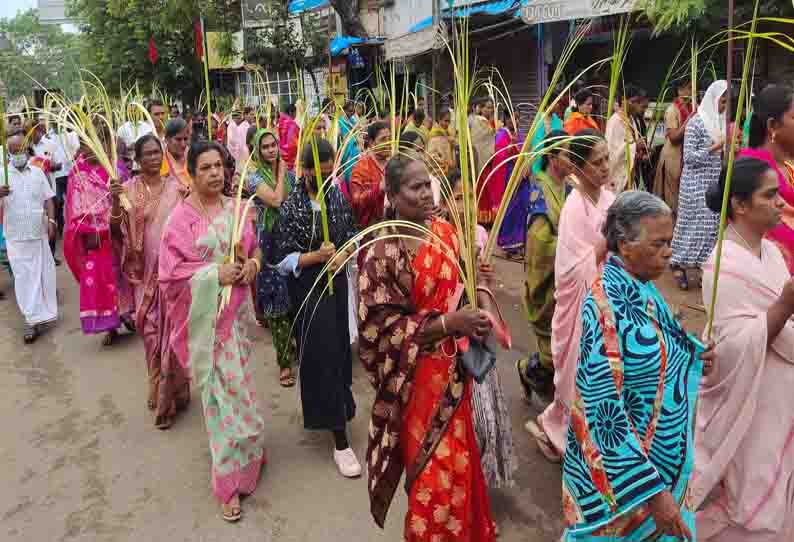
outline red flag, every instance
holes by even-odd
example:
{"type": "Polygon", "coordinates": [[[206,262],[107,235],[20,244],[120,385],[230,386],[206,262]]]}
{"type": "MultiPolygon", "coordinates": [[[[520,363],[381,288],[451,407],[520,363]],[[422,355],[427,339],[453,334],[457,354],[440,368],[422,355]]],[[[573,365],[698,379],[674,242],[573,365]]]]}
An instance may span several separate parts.
{"type": "Polygon", "coordinates": [[[153,37],[150,37],[149,44],[149,58],[151,63],[154,64],[157,62],[159,56],[155,44],[153,37]]]}
{"type": "Polygon", "coordinates": [[[194,24],[195,38],[195,42],[196,54],[197,58],[203,62],[204,58],[203,38],[202,25],[200,19],[196,18],[194,24]]]}

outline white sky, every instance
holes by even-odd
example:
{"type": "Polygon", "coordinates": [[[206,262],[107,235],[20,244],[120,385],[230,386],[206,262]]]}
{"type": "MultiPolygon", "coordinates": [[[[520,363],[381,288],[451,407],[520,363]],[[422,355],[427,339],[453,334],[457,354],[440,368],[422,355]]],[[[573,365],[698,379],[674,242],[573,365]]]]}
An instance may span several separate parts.
{"type": "Polygon", "coordinates": [[[36,6],[36,0],[0,0],[0,18],[10,18],[15,16],[18,11],[23,11],[36,6]]]}

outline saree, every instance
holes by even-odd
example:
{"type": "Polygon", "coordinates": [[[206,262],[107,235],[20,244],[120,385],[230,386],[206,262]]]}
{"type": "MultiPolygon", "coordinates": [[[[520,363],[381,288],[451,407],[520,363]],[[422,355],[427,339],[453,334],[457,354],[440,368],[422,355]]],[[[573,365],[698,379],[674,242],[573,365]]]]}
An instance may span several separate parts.
{"type": "Polygon", "coordinates": [[[609,151],[609,176],[610,182],[609,186],[614,192],[619,193],[627,189],[642,188],[644,184],[637,187],[631,185],[639,141],[641,137],[634,118],[627,115],[622,111],[616,111],[608,121],[605,134],[609,151]]]}
{"type": "Polygon", "coordinates": [[[132,209],[124,214],[121,225],[123,249],[122,268],[133,290],[136,311],[135,316],[136,330],[143,340],[148,374],[148,404],[154,411],[156,428],[168,428],[178,412],[186,407],[190,399],[190,390],[188,374],[177,361],[167,341],[170,323],[162,302],[158,274],[160,245],[164,228],[172,211],[183,197],[179,182],[172,177],[165,179],[160,195],[152,196],[142,178],[136,176],[126,186],[132,209]]]}
{"type": "MultiPolygon", "coordinates": [[[[250,494],[255,490],[265,458],[264,439],[264,421],[257,404],[253,378],[252,345],[248,332],[252,319],[251,295],[248,286],[233,286],[229,303],[219,312],[219,302],[222,289],[219,283],[219,269],[227,257],[233,225],[234,201],[226,198],[223,210],[211,220],[184,199],[174,209],[163,234],[158,270],[162,299],[171,324],[167,342],[180,364],[190,370],[201,397],[212,463],[211,474],[213,492],[221,503],[227,503],[236,495],[250,494]]],[[[245,253],[250,254],[256,242],[249,217],[243,217],[244,228],[241,242],[245,253]]]]}
{"type": "Polygon", "coordinates": [[[179,183],[184,191],[189,191],[192,187],[192,178],[189,173],[187,167],[187,160],[186,156],[181,165],[178,163],[167,149],[165,149],[163,160],[161,167],[160,173],[162,177],[166,177],[173,176],[179,183]]]}
{"type": "Polygon", "coordinates": [[[595,252],[598,244],[604,240],[600,230],[615,196],[610,190],[603,189],[596,207],[579,191],[575,189],[566,200],[560,216],[554,267],[555,279],[555,307],[552,320],[551,353],[555,372],[554,377],[555,392],[554,400],[538,418],[542,428],[557,451],[561,454],[565,449],[565,438],[571,406],[575,395],[575,384],[579,355],[579,345],[582,331],[580,310],[589,288],[597,277],[598,271],[595,252]]]}
{"type": "Polygon", "coordinates": [[[376,393],[371,419],[366,459],[371,512],[377,524],[382,527],[398,484],[405,470],[408,511],[405,520],[404,541],[492,542],[496,538],[472,420],[471,383],[455,354],[456,346],[451,338],[446,338],[429,348],[421,349],[417,341],[417,334],[430,318],[456,308],[451,300],[458,287],[458,270],[451,256],[458,257],[460,248],[454,228],[444,221],[435,220],[430,227],[437,237],[423,244],[413,257],[398,239],[385,237],[366,247],[359,281],[360,357],[376,393]]]}
{"type": "MultiPolygon", "coordinates": [[[[354,136],[346,145],[343,150],[341,161],[342,177],[345,183],[349,185],[352,172],[360,152],[356,138],[354,136]]],[[[355,126],[355,122],[351,119],[341,117],[339,120],[339,140],[336,145],[336,149],[340,149],[355,126]]]]}
{"type": "MultiPolygon", "coordinates": [[[[794,455],[791,447],[794,440],[794,408],[791,402],[791,391],[794,385],[794,325],[790,320],[772,342],[768,342],[766,313],[790,279],[790,272],[776,244],[770,240],[763,240],[760,259],[732,240],[726,239],[723,246],[713,332],[717,359],[713,373],[705,377],[698,404],[695,443],[695,471],[692,490],[694,506],[706,503],[697,515],[698,539],[708,542],[786,542],[794,540],[794,455]]],[[[715,271],[713,254],[704,266],[703,285],[703,302],[710,304],[715,271]]]]}
{"type": "Polygon", "coordinates": [[[670,491],[680,508],[681,517],[694,535],[694,512],[688,492],[693,462],[693,423],[702,371],[702,346],[687,335],[653,283],[637,280],[625,270],[619,256],[609,258],[581,308],[582,328],[581,353],[563,467],[563,506],[567,528],[563,536],[563,542],[606,542],[681,541],[676,537],[655,535],[656,525],[649,512],[648,499],[663,491],[670,491]]]}
{"type": "MultiPolygon", "coordinates": [[[[531,143],[531,147],[532,151],[539,151],[543,146],[544,141],[547,135],[554,131],[559,131],[564,130],[563,122],[556,113],[552,113],[550,116],[546,116],[543,123],[539,125],[531,143]]],[[[532,174],[537,175],[542,169],[542,160],[538,157],[532,164],[532,174]]]]}
{"type": "MultiPolygon", "coordinates": [[[[294,329],[300,367],[299,378],[304,428],[312,430],[342,430],[355,415],[356,404],[352,392],[352,354],[350,342],[348,279],[342,270],[333,278],[333,295],[326,291],[328,283],[323,264],[297,269],[297,260],[300,254],[320,249],[323,239],[322,222],[319,204],[311,200],[304,183],[299,183],[282,204],[274,232],[276,260],[280,262],[293,258],[296,263],[295,268],[288,271],[287,285],[292,305],[296,313],[294,329]]],[[[353,216],[347,201],[336,185],[325,191],[330,241],[339,249],[356,234],[353,216]]]]}
{"type": "MultiPolygon", "coordinates": [[[[497,240],[498,246],[509,252],[520,251],[523,247],[525,239],[526,213],[529,191],[527,182],[522,178],[508,206],[497,240]]],[[[515,160],[520,151],[516,135],[511,133],[507,128],[503,127],[497,131],[495,141],[494,172],[490,182],[494,182],[497,186],[501,187],[503,193],[512,174],[515,164],[515,160]]],[[[498,202],[501,203],[501,195],[498,202]]]]}
{"type": "Polygon", "coordinates": [[[572,112],[565,122],[564,127],[565,132],[572,136],[581,131],[587,129],[591,129],[600,132],[602,131],[595,119],[588,115],[587,116],[578,112],[572,112]]]}
{"type": "MultiPolygon", "coordinates": [[[[658,163],[653,184],[653,193],[663,199],[675,214],[678,209],[678,195],[683,165],[683,141],[676,144],[671,141],[668,134],[665,139],[658,163]]],[[[678,98],[665,111],[665,126],[667,130],[680,128],[687,120],[691,112],[683,101],[678,98]]]]}
{"type": "Polygon", "coordinates": [[[529,200],[524,269],[526,275],[524,293],[524,298],[528,321],[537,341],[540,365],[545,368],[553,371],[551,346],[552,322],[555,306],[555,260],[560,216],[565,200],[571,189],[567,182],[561,189],[544,171],[540,171],[531,186],[529,200]]]}
{"type": "Polygon", "coordinates": [[[779,194],[784,203],[780,223],[768,231],[765,237],[775,243],[783,256],[790,274],[794,274],[794,165],[786,163],[782,169],[771,154],[766,149],[752,149],[748,148],[740,150],[739,155],[755,158],[767,162],[777,173],[779,181],[779,194]]]}
{"type": "Polygon", "coordinates": [[[385,169],[371,153],[359,158],[353,169],[349,185],[350,204],[358,226],[362,229],[379,222],[383,220],[386,194],[381,187],[385,173],[385,169]]]}
{"type": "Polygon", "coordinates": [[[478,207],[478,222],[485,226],[492,224],[498,210],[504,190],[504,185],[499,183],[491,173],[494,164],[493,157],[495,153],[495,131],[491,122],[483,116],[473,115],[470,122],[471,140],[475,153],[475,169],[477,181],[478,207]]]}
{"type": "Polygon", "coordinates": [[[295,164],[298,157],[298,143],[300,128],[294,119],[285,113],[281,113],[278,122],[278,139],[281,156],[285,162],[289,171],[295,172],[295,164]]]}
{"type": "MultiPolygon", "coordinates": [[[[272,336],[279,368],[291,368],[295,360],[295,343],[290,331],[292,322],[291,305],[286,278],[278,272],[276,260],[274,256],[275,240],[273,231],[275,223],[279,216],[279,209],[267,205],[257,197],[253,199],[256,207],[256,221],[255,225],[258,244],[263,254],[262,270],[257,274],[255,289],[255,301],[257,312],[265,317],[272,336]]],[[[255,194],[260,184],[264,183],[275,191],[278,181],[274,178],[272,165],[264,163],[259,153],[261,139],[266,135],[271,135],[278,141],[274,132],[262,129],[258,131],[254,139],[253,163],[255,170],[247,176],[248,192],[255,194]]],[[[294,184],[294,175],[287,171],[284,181],[287,195],[292,191],[294,184]]],[[[277,160],[280,165],[280,155],[277,160]]]]}
{"type": "Polygon", "coordinates": [[[132,290],[121,269],[121,241],[111,235],[109,220],[112,204],[108,185],[109,179],[106,171],[98,164],[91,164],[81,154],[70,173],[65,202],[64,256],[71,271],[80,285],[80,316],[82,329],[85,334],[94,334],[112,331],[120,327],[122,318],[127,318],[133,311],[133,299],[132,290]],[[85,240],[90,237],[95,238],[97,247],[93,249],[86,248],[85,240]]]}

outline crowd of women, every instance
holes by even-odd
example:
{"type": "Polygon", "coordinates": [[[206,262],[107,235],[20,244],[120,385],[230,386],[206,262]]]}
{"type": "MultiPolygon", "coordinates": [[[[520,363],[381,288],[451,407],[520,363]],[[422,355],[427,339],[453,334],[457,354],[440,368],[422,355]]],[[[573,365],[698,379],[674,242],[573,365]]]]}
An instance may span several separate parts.
{"type": "MultiPolygon", "coordinates": [[[[480,261],[473,310],[458,266],[466,239],[453,225],[462,221],[463,196],[451,106],[430,120],[420,106],[405,119],[367,118],[350,103],[344,106],[336,132],[328,115],[312,136],[301,138],[293,104],[266,130],[238,113],[212,129],[215,141],[206,140],[178,115],[134,140],[126,169],[110,176],[86,144],[81,147],[70,175],[65,202],[64,255],[79,285],[82,329],[111,345],[121,326],[142,336],[148,377],[147,401],[156,427],[167,430],[190,403],[192,386],[200,397],[209,440],[212,489],[228,522],[242,518],[240,496],[254,492],[265,458],[266,415],[259,408],[252,373],[259,360],[253,350],[249,323],[267,327],[272,335],[281,386],[299,385],[304,427],[333,435],[333,459],[343,477],[359,477],[363,470],[348,440],[347,425],[357,413],[351,373],[355,349],[375,391],[365,461],[372,517],[382,527],[403,473],[408,500],[405,541],[493,541],[498,531],[491,512],[488,487],[512,487],[518,465],[498,371],[479,371],[463,359],[473,346],[505,333],[494,293],[494,268],[480,261]],[[233,196],[240,181],[254,206],[237,208],[233,196]],[[386,219],[399,220],[362,236],[359,232],[386,219]],[[391,140],[399,138],[402,152],[392,156],[391,140]],[[337,161],[339,141],[348,143],[337,161]]],[[[564,541],[694,540],[784,542],[794,537],[794,456],[788,447],[794,432],[794,412],[784,397],[794,381],[794,328],[789,320],[794,313],[794,166],[794,93],[786,86],[769,86],[758,93],[730,188],[725,181],[726,141],[741,134],[726,127],[728,84],[717,80],[696,104],[685,82],[665,114],[666,137],[657,161],[641,120],[648,101],[641,89],[627,85],[622,105],[605,125],[593,115],[593,95],[586,88],[548,113],[530,146],[547,151],[527,171],[510,203],[497,241],[507,258],[524,261],[527,319],[538,349],[516,365],[527,396],[547,401],[549,406],[526,426],[543,456],[562,465],[564,541]],[[671,267],[681,288],[688,288],[692,268],[702,272],[704,305],[710,305],[714,281],[719,280],[712,336],[701,342],[687,333],[653,282],[671,267]],[[728,223],[718,276],[714,253],[722,198],[728,197],[728,223]]],[[[475,167],[482,180],[476,243],[482,250],[521,146],[520,117],[507,112],[495,123],[493,101],[478,98],[469,116],[475,167]]],[[[108,146],[117,137],[98,128],[108,146]]]]}

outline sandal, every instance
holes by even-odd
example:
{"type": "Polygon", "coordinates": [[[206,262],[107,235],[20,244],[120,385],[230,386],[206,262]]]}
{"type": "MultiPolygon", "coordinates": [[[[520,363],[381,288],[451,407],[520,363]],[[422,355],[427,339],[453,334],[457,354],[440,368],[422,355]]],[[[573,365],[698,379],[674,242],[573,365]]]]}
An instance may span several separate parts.
{"type": "Polygon", "coordinates": [[[293,374],[291,369],[282,369],[279,379],[280,385],[285,388],[288,388],[292,387],[296,384],[296,380],[293,374]]]}
{"type": "Polygon", "coordinates": [[[39,334],[37,329],[35,326],[27,325],[25,327],[23,338],[25,344],[32,344],[37,339],[39,334]]]}
{"type": "Polygon", "coordinates": [[[114,331],[111,331],[107,332],[103,340],[103,346],[107,347],[112,346],[112,345],[117,337],[117,333],[114,329],[114,331]]]}
{"type": "Polygon", "coordinates": [[[685,269],[678,266],[671,266],[673,273],[674,278],[675,278],[679,288],[684,291],[687,291],[689,288],[689,284],[686,271],[685,269]]]}
{"type": "Polygon", "coordinates": [[[230,523],[234,523],[240,520],[242,516],[241,508],[239,502],[239,498],[237,498],[237,504],[232,504],[231,500],[230,502],[222,505],[222,516],[224,520],[230,523]]]}
{"type": "Polygon", "coordinates": [[[136,333],[136,326],[133,320],[128,317],[123,317],[122,316],[121,321],[124,326],[128,331],[129,332],[133,334],[136,333]]]}
{"type": "Polygon", "coordinates": [[[539,449],[546,459],[553,463],[561,463],[562,459],[561,455],[554,447],[545,431],[543,429],[539,421],[531,420],[526,423],[526,428],[536,441],[539,449]]]}

